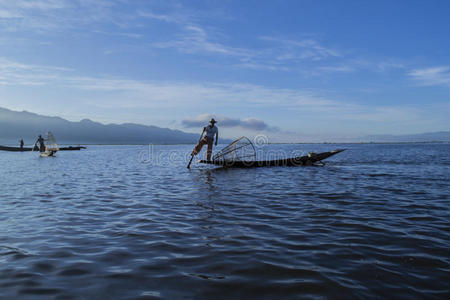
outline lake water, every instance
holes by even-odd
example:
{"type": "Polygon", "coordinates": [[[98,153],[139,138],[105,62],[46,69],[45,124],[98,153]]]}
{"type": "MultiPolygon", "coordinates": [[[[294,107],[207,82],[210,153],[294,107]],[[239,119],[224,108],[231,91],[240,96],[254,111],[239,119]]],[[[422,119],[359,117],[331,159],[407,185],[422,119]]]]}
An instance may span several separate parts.
{"type": "Polygon", "coordinates": [[[450,299],[450,144],[395,144],[330,145],[268,145],[262,152],[275,150],[287,153],[313,151],[320,152],[344,147],[346,151],[328,159],[325,167],[280,167],[249,169],[224,169],[193,163],[191,170],[186,169],[187,156],[193,146],[92,146],[81,152],[58,152],[56,158],[39,158],[37,153],[0,153],[0,187],[0,299],[319,299],[328,298],[361,299],[450,299]]]}

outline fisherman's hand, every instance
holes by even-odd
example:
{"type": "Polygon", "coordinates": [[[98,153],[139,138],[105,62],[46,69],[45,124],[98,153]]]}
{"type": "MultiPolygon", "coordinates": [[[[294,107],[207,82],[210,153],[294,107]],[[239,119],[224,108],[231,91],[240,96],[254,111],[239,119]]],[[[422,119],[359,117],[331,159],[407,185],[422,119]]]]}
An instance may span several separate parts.
{"type": "Polygon", "coordinates": [[[206,127],[203,127],[203,132],[206,131],[206,127]]]}

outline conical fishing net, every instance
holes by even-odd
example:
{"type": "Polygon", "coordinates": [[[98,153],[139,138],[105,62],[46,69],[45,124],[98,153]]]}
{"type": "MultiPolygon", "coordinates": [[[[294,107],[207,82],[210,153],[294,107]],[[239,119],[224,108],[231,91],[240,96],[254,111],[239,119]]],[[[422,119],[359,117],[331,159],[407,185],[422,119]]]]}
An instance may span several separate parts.
{"type": "Polygon", "coordinates": [[[252,161],[256,159],[256,152],[254,147],[252,143],[249,139],[245,137],[241,137],[235,141],[224,148],[213,156],[213,161],[224,161],[228,162],[237,161],[252,161]]]}
{"type": "Polygon", "coordinates": [[[50,132],[47,133],[46,144],[46,148],[47,150],[58,151],[59,149],[55,139],[52,133],[50,132]]]}

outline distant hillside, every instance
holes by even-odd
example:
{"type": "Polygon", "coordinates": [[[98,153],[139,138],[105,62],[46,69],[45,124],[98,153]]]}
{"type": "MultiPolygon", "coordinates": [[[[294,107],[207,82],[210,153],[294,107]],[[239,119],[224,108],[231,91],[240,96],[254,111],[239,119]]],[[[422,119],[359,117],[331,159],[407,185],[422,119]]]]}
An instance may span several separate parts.
{"type": "Polygon", "coordinates": [[[443,131],[441,132],[435,132],[418,134],[406,135],[374,135],[363,137],[361,140],[365,142],[450,142],[450,131],[443,131]]]}
{"type": "Polygon", "coordinates": [[[6,109],[0,107],[0,143],[17,143],[18,140],[23,138],[28,145],[34,142],[39,134],[44,134],[48,131],[51,130],[59,143],[86,144],[164,144],[193,143],[197,142],[199,136],[195,134],[186,133],[182,131],[152,126],[148,126],[129,123],[120,125],[114,124],[105,125],[85,119],[79,122],[71,122],[59,117],[52,117],[44,116],[28,112],[19,112],[6,109]]]}

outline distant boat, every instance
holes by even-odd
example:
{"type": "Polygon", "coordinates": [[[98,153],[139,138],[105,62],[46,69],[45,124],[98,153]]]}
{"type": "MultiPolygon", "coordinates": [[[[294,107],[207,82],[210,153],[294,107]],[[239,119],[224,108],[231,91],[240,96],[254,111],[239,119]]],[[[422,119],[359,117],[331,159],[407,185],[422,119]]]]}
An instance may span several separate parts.
{"type": "MultiPolygon", "coordinates": [[[[34,147],[34,149],[31,147],[20,147],[4,146],[0,145],[0,151],[17,152],[24,152],[39,151],[39,146],[38,148],[36,144],[34,147]]],[[[68,146],[66,147],[61,147],[60,146],[59,151],[78,151],[82,149],[86,149],[88,147],[82,146],[68,146]]]]}
{"type": "MultiPolygon", "coordinates": [[[[33,150],[32,148],[22,147],[24,148],[19,147],[15,147],[1,146],[0,144],[0,151],[4,151],[17,152],[24,152],[31,151],[33,150]]],[[[36,146],[36,150],[38,150],[37,148],[36,146]]]]}
{"type": "MultiPolygon", "coordinates": [[[[0,151],[19,152],[29,152],[33,150],[33,148],[25,147],[23,148],[17,147],[1,146],[0,144],[0,151]]],[[[69,146],[67,147],[63,147],[59,148],[59,151],[77,151],[82,149],[86,149],[86,147],[84,146],[69,146]]],[[[37,146],[34,150],[34,151],[38,151],[39,150],[37,146]]]]}
{"type": "Polygon", "coordinates": [[[40,156],[43,157],[53,157],[59,150],[59,148],[53,135],[51,132],[47,132],[47,136],[45,142],[46,142],[45,151],[40,152],[40,156]]]}

